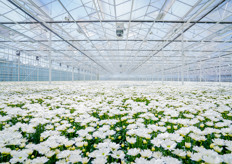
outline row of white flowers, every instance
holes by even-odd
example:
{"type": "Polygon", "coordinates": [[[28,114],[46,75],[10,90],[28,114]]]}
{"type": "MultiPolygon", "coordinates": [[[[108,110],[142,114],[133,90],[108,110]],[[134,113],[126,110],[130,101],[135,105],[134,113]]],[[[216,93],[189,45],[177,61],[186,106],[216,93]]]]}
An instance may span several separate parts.
{"type": "Polygon", "coordinates": [[[17,83],[0,83],[0,162],[5,163],[90,163],[98,164],[109,163],[136,163],[140,164],[149,163],[153,164],[156,163],[232,163],[232,88],[225,85],[220,87],[212,84],[202,83],[205,85],[200,85],[196,83],[190,83],[184,86],[180,86],[175,83],[169,83],[172,85],[162,85],[158,83],[144,82],[82,82],[47,85],[43,83],[37,83],[30,82],[21,84],[17,83]]]}

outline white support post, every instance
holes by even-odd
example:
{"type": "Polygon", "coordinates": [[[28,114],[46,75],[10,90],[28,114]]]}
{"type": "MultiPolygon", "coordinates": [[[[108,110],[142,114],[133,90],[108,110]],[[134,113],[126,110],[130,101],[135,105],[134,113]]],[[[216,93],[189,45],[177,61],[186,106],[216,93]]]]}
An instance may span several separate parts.
{"type": "Polygon", "coordinates": [[[37,61],[37,79],[36,79],[38,83],[39,77],[38,79],[39,75],[39,61],[37,61]]]}
{"type": "Polygon", "coordinates": [[[72,65],[72,82],[74,82],[74,67],[72,65]]]}
{"type": "Polygon", "coordinates": [[[184,85],[184,48],[183,37],[184,39],[183,32],[183,28],[182,30],[182,34],[181,47],[181,52],[182,50],[181,56],[182,60],[181,73],[181,77],[182,85],[184,85]]]}
{"type": "Polygon", "coordinates": [[[80,81],[81,80],[80,75],[80,66],[78,69],[78,80],[80,81]]]}
{"type": "Polygon", "coordinates": [[[97,79],[99,82],[99,70],[97,73],[97,79]]]}
{"type": "Polygon", "coordinates": [[[93,77],[92,72],[92,64],[91,62],[90,73],[90,79],[92,82],[92,75],[93,77]]]}
{"type": "Polygon", "coordinates": [[[200,76],[199,79],[200,77],[200,82],[202,82],[202,61],[200,59],[200,76]]]}
{"type": "Polygon", "coordinates": [[[20,81],[20,56],[18,56],[18,81],[20,81]]]}
{"type": "Polygon", "coordinates": [[[163,52],[162,50],[162,57],[163,61],[162,68],[162,84],[164,84],[164,63],[165,65],[164,61],[163,52]]]}
{"type": "Polygon", "coordinates": [[[219,55],[219,85],[221,85],[221,55],[219,55]]]}
{"type": "Polygon", "coordinates": [[[51,35],[52,35],[50,31],[49,33],[49,49],[50,47],[49,56],[49,84],[51,84],[52,76],[52,67],[51,54],[51,35]]]}

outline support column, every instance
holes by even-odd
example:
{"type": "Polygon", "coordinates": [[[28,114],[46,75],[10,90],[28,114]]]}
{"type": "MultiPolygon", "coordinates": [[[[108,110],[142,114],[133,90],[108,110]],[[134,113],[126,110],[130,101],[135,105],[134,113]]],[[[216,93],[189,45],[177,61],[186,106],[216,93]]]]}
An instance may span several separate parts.
{"type": "Polygon", "coordinates": [[[80,66],[78,69],[78,80],[80,81],[81,80],[80,75],[80,66]]]}
{"type": "Polygon", "coordinates": [[[97,79],[99,82],[99,70],[97,73],[97,79]]]}
{"type": "Polygon", "coordinates": [[[90,73],[90,79],[92,82],[92,64],[91,62],[90,73]]]}
{"type": "Polygon", "coordinates": [[[221,55],[219,55],[219,85],[221,85],[221,55]]]}
{"type": "Polygon", "coordinates": [[[182,54],[181,52],[182,62],[181,73],[181,77],[182,85],[184,85],[184,46],[183,37],[184,39],[183,34],[183,28],[182,31],[182,35],[181,48],[182,54]]]}
{"type": "Polygon", "coordinates": [[[39,77],[38,79],[39,75],[39,61],[37,61],[37,83],[39,79],[39,77]]]}
{"type": "Polygon", "coordinates": [[[162,67],[162,85],[164,82],[164,63],[165,65],[164,61],[163,52],[162,50],[162,57],[163,61],[162,64],[163,62],[162,67]]]}
{"type": "Polygon", "coordinates": [[[18,81],[20,81],[20,54],[18,57],[18,81]]]}
{"type": "Polygon", "coordinates": [[[72,83],[74,80],[74,67],[72,65],[72,83]]]}
{"type": "Polygon", "coordinates": [[[49,49],[50,47],[49,56],[49,84],[51,84],[52,76],[52,67],[51,54],[51,35],[52,35],[50,31],[49,33],[49,49]]]}
{"type": "Polygon", "coordinates": [[[200,82],[202,82],[202,61],[200,61],[200,82]]]}

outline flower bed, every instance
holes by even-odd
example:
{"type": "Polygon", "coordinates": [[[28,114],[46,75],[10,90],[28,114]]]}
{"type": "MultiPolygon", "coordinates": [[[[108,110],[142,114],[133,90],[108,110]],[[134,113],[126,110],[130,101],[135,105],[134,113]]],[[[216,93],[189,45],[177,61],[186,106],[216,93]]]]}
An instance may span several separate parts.
{"type": "Polygon", "coordinates": [[[118,82],[87,82],[83,83],[70,83],[50,85],[31,83],[26,83],[23,85],[15,85],[18,83],[0,83],[0,162],[21,163],[114,163],[198,163],[206,162],[207,163],[232,163],[232,91],[231,87],[225,86],[218,87],[211,84],[202,86],[194,83],[188,84],[184,86],[164,85],[156,83],[140,82],[138,86],[137,83],[130,82],[126,83],[118,82]]]}

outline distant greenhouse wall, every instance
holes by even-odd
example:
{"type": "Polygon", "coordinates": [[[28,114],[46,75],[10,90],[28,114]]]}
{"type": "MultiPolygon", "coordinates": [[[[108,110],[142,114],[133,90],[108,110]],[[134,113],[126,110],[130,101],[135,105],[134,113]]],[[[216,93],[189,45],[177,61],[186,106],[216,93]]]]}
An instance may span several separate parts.
{"type": "MultiPolygon", "coordinates": [[[[48,81],[49,79],[49,68],[44,68],[44,67],[25,64],[20,63],[20,65],[19,66],[17,61],[9,61],[0,59],[0,81],[48,81]]],[[[72,81],[72,71],[68,71],[62,70],[52,69],[52,81],[72,81]]],[[[91,79],[91,75],[87,74],[75,72],[74,71],[73,80],[77,81],[78,80],[89,80],[91,79]]],[[[96,80],[96,76],[92,76],[92,80],[96,80]]]]}

